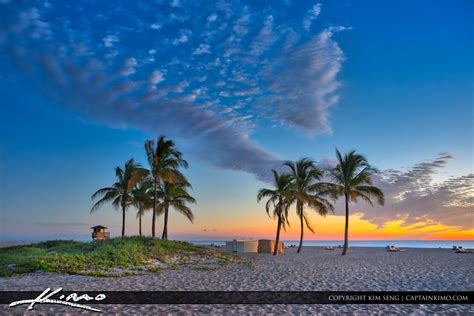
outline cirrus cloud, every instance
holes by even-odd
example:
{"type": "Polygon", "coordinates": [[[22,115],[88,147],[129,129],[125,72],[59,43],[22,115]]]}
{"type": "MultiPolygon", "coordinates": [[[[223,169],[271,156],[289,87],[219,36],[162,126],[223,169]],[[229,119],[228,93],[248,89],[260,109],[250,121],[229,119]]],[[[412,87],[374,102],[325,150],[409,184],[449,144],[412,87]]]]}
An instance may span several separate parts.
{"type": "Polygon", "coordinates": [[[251,135],[261,123],[284,124],[317,132],[330,132],[329,110],[337,101],[338,75],[346,58],[334,37],[341,28],[316,26],[314,20],[321,12],[321,5],[308,6],[313,15],[295,16],[293,20],[288,20],[283,12],[270,8],[262,11],[251,4],[222,0],[213,7],[205,2],[183,3],[179,1],[154,4],[142,1],[121,6],[93,3],[47,6],[13,2],[0,6],[3,16],[9,16],[0,26],[2,54],[9,57],[41,90],[54,98],[67,108],[88,118],[111,126],[136,128],[151,133],[165,133],[173,137],[191,137],[203,141],[214,154],[209,155],[195,148],[195,155],[218,167],[249,172],[262,179],[267,177],[270,169],[279,167],[281,159],[251,140],[251,135]],[[313,32],[302,32],[309,18],[313,32]],[[79,20],[74,17],[81,12],[89,12],[79,20]],[[130,16],[130,19],[116,19],[121,16],[130,16]],[[33,81],[46,76],[48,80],[33,81]]]}

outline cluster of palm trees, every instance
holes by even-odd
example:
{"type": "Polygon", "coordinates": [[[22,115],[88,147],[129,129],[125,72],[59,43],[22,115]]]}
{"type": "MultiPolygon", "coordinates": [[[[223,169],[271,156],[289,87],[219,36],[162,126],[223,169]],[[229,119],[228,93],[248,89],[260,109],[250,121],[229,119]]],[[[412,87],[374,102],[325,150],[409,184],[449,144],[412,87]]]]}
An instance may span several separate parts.
{"type": "Polygon", "coordinates": [[[142,218],[147,211],[152,210],[152,224],[151,228],[152,238],[156,237],[156,220],[160,215],[164,215],[164,223],[162,239],[168,239],[168,223],[170,207],[186,216],[192,223],[194,216],[188,204],[197,202],[187,191],[192,187],[179,168],[188,168],[188,162],[183,159],[181,152],[177,150],[173,141],[161,136],[156,141],[150,140],[145,141],[145,149],[149,166],[149,170],[143,167],[132,159],[128,160],[123,168],[115,167],[116,181],[111,187],[101,188],[92,195],[92,200],[100,198],[92,207],[91,212],[95,211],[106,203],[111,202],[114,207],[122,211],[122,237],[125,236],[125,218],[127,209],[132,206],[136,208],[139,222],[139,235],[142,236],[142,218]]]}
{"type": "MultiPolygon", "coordinates": [[[[348,253],[349,202],[356,202],[360,199],[367,202],[371,205],[375,199],[379,204],[384,205],[384,195],[380,189],[372,185],[372,176],[378,171],[368,163],[366,158],[355,151],[351,151],[343,155],[336,149],[337,166],[331,168],[323,169],[318,167],[314,161],[308,158],[304,158],[294,162],[287,162],[283,165],[290,170],[280,173],[273,169],[273,189],[260,189],[257,196],[257,202],[266,199],[266,211],[269,216],[271,212],[277,220],[276,245],[278,245],[280,238],[281,227],[285,230],[289,222],[289,209],[292,205],[296,205],[296,213],[299,219],[300,229],[300,238],[297,253],[301,252],[304,234],[304,225],[314,234],[314,230],[305,211],[305,205],[316,211],[319,215],[324,216],[335,210],[332,202],[343,196],[345,200],[345,220],[344,243],[342,256],[348,253]],[[327,175],[333,182],[325,182],[321,181],[327,175]]],[[[279,247],[275,246],[273,255],[276,255],[279,247]]]]}

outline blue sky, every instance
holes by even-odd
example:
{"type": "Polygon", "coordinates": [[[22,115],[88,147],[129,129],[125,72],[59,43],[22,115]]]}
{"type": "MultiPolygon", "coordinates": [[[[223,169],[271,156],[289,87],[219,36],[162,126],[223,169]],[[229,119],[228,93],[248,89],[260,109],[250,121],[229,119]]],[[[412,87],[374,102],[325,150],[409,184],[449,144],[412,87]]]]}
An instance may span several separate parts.
{"type": "Polygon", "coordinates": [[[38,238],[69,235],[82,236],[88,225],[100,222],[118,226],[119,218],[109,206],[90,216],[90,193],[113,182],[113,168],[132,157],[144,164],[143,141],[163,133],[176,140],[192,166],[188,171],[198,203],[195,216],[207,219],[194,227],[179,218],[176,229],[186,235],[197,235],[209,225],[208,221],[233,204],[230,212],[263,212],[255,200],[256,190],[262,186],[271,168],[277,168],[283,160],[308,156],[329,164],[336,146],[342,150],[357,149],[381,170],[396,169],[396,175],[385,173],[379,180],[393,200],[388,208],[364,212],[366,219],[379,225],[400,215],[408,224],[424,216],[435,222],[471,229],[474,225],[468,214],[473,211],[472,173],[473,149],[473,3],[469,1],[401,1],[394,3],[378,1],[241,1],[200,2],[196,1],[137,1],[120,4],[109,2],[2,1],[0,28],[0,91],[2,98],[0,110],[0,182],[1,238],[38,238]],[[400,201],[395,198],[407,192],[415,194],[400,201]]]}

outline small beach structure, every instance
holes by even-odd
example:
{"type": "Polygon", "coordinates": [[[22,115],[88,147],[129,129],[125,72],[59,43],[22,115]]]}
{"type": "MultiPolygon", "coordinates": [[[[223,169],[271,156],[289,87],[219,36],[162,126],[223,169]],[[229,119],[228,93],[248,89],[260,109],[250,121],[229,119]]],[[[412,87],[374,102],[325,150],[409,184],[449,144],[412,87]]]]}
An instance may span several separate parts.
{"type": "Polygon", "coordinates": [[[258,241],[256,240],[235,240],[226,242],[225,249],[226,252],[247,253],[257,253],[258,251],[258,241]]]}
{"type": "Polygon", "coordinates": [[[102,225],[98,225],[90,228],[93,230],[92,235],[92,239],[95,240],[102,240],[110,238],[110,232],[106,232],[107,227],[101,226],[102,225]]]}
{"type": "Polygon", "coordinates": [[[406,250],[402,249],[401,249],[392,245],[387,245],[386,249],[387,249],[388,252],[403,252],[406,250]]]}
{"type": "MultiPolygon", "coordinates": [[[[274,240],[260,239],[262,240],[258,240],[258,253],[273,253],[274,249],[275,249],[276,241],[274,240]]],[[[277,252],[279,254],[283,253],[284,245],[282,242],[279,242],[277,252]]]]}
{"type": "Polygon", "coordinates": [[[456,253],[467,253],[474,254],[474,250],[468,249],[464,249],[464,248],[460,246],[460,248],[459,246],[455,252],[456,253]]]}

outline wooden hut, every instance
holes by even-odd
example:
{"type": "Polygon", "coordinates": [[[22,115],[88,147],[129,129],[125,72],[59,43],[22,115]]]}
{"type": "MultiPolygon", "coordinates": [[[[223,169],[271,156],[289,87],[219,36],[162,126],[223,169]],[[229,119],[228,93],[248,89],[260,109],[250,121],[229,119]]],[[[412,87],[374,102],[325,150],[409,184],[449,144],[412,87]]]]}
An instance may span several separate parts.
{"type": "Polygon", "coordinates": [[[101,226],[102,225],[98,225],[90,228],[93,230],[92,235],[93,240],[102,240],[110,238],[110,232],[106,232],[107,227],[101,226]]]}

